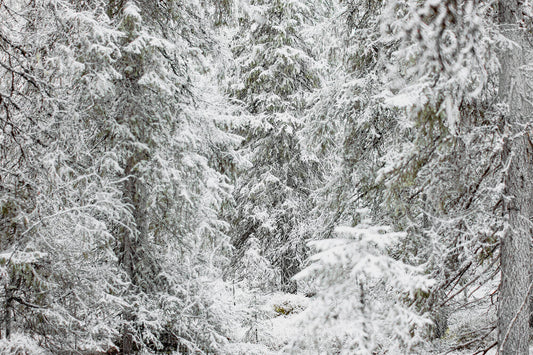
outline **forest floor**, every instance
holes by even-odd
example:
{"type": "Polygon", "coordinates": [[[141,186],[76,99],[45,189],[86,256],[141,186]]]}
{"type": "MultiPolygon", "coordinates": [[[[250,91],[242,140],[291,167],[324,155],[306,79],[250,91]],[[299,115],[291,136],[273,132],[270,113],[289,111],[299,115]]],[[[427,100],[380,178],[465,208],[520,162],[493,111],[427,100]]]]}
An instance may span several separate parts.
{"type": "MultiPolygon", "coordinates": [[[[234,337],[238,342],[230,345],[229,351],[236,355],[268,355],[284,353],[283,349],[287,347],[300,334],[302,324],[305,320],[305,314],[302,312],[309,307],[312,299],[300,294],[292,294],[278,292],[254,297],[248,306],[255,311],[252,314],[248,313],[243,319],[241,327],[235,330],[234,337]]],[[[244,308],[247,305],[241,304],[244,308]]]]}

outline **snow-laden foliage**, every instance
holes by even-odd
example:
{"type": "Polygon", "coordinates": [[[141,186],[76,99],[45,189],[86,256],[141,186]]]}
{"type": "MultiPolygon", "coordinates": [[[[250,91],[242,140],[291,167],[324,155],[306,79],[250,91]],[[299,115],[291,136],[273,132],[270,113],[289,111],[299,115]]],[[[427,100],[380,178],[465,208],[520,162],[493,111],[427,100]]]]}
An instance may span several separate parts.
{"type": "Polygon", "coordinates": [[[311,38],[299,35],[304,27],[311,23],[319,6],[307,1],[253,1],[243,10],[242,26],[233,45],[235,60],[234,76],[228,89],[234,98],[240,100],[249,113],[250,119],[237,128],[237,132],[246,137],[242,145],[242,153],[249,163],[237,178],[235,191],[236,211],[231,218],[233,222],[233,243],[237,250],[237,260],[244,254],[249,237],[257,239],[260,244],[261,253],[281,274],[281,288],[294,291],[295,285],[289,280],[299,269],[304,257],[304,240],[306,236],[300,233],[299,226],[308,208],[308,198],[317,170],[317,165],[303,156],[299,142],[302,125],[302,113],[307,105],[307,96],[319,83],[318,64],[313,55],[311,38]]]}
{"type": "Polygon", "coordinates": [[[327,89],[319,92],[306,125],[306,149],[311,156],[328,158],[337,155],[337,159],[327,159],[331,166],[323,187],[315,191],[315,199],[319,202],[311,215],[311,229],[318,238],[329,237],[338,223],[357,223],[355,209],[361,206],[369,207],[376,221],[394,225],[407,233],[398,247],[390,249],[393,256],[409,264],[423,266],[437,281],[424,303],[434,322],[432,336],[439,337],[445,335],[447,315],[457,306],[454,296],[465,284],[466,290],[476,280],[486,280],[495,275],[497,242],[503,227],[500,213],[502,185],[502,145],[505,136],[501,122],[503,111],[495,103],[498,80],[498,55],[502,39],[495,29],[494,18],[496,10],[491,3],[471,1],[384,1],[343,1],[338,8],[336,17],[344,31],[330,31],[332,48],[327,58],[337,69],[332,75],[327,89]],[[482,278],[475,270],[480,267],[486,272],[482,278]]]}
{"type": "Polygon", "coordinates": [[[43,355],[46,353],[44,349],[38,345],[36,341],[30,337],[19,333],[17,333],[12,335],[9,339],[0,339],[0,353],[7,355],[43,355]]]}
{"type": "MultiPolygon", "coordinates": [[[[522,160],[517,169],[511,165],[518,160],[509,157],[509,150],[526,148],[510,148],[518,141],[523,129],[520,109],[528,111],[527,105],[505,108],[511,100],[504,99],[510,81],[526,96],[521,74],[514,73],[515,79],[509,79],[507,52],[514,52],[509,46],[509,35],[505,27],[498,26],[508,5],[474,1],[389,2],[384,6],[380,21],[381,36],[399,44],[391,56],[393,60],[387,67],[383,93],[379,96],[389,108],[397,112],[396,120],[403,140],[380,157],[382,165],[375,182],[386,187],[385,202],[402,216],[404,228],[412,232],[400,253],[414,262],[429,260],[427,266],[439,283],[433,292],[429,304],[439,305],[435,319],[437,324],[436,337],[444,334],[446,313],[459,306],[451,299],[461,290],[466,290],[480,277],[476,270],[482,266],[487,274],[487,279],[497,275],[496,269],[498,242],[503,246],[507,237],[507,222],[512,214],[504,201],[512,195],[513,175],[528,176],[525,172],[516,173],[516,169],[528,171],[528,163],[522,160]]],[[[516,64],[530,56],[516,53],[516,64]]],[[[524,4],[522,16],[526,17],[531,5],[524,4]]],[[[522,218],[529,214],[526,207],[520,207],[522,218]]],[[[514,222],[514,232],[525,229],[514,222]]],[[[502,265],[507,263],[508,256],[502,256],[502,265]]],[[[513,33],[522,32],[518,23],[513,33]]],[[[518,194],[529,194],[528,187],[518,194]]],[[[523,151],[516,156],[528,156],[523,151]]],[[[495,328],[487,325],[489,332],[495,328]]],[[[516,298],[524,299],[526,294],[516,298]]]]}
{"type": "Polygon", "coordinates": [[[188,349],[215,351],[226,343],[232,320],[227,285],[219,280],[228,247],[224,232],[228,225],[218,219],[218,212],[232,190],[223,169],[228,165],[236,139],[220,130],[217,119],[208,108],[198,109],[195,100],[211,100],[207,94],[191,85],[191,78],[207,81],[205,51],[210,45],[208,31],[200,26],[203,10],[197,3],[123,2],[92,2],[44,1],[1,5],[7,31],[10,26],[22,33],[23,38],[1,37],[21,59],[18,65],[9,50],[2,52],[5,74],[21,81],[12,85],[31,99],[5,109],[2,120],[17,130],[2,133],[15,144],[5,141],[2,163],[2,248],[3,315],[7,334],[24,331],[46,338],[45,347],[53,352],[100,351],[144,351],[188,349]],[[20,69],[27,74],[13,77],[20,69]]]}
{"type": "Polygon", "coordinates": [[[423,344],[426,330],[431,321],[426,314],[420,314],[415,306],[417,298],[426,297],[433,282],[424,272],[422,268],[406,264],[387,255],[387,248],[396,243],[404,236],[404,232],[393,232],[389,227],[375,226],[364,216],[362,220],[356,227],[340,226],[335,229],[335,238],[309,242],[310,247],[317,252],[309,258],[310,265],[294,277],[299,280],[308,282],[316,293],[305,313],[301,326],[302,332],[292,344],[293,352],[325,352],[334,351],[344,354],[392,353],[415,352],[418,346],[423,344]]]}
{"type": "MultiPolygon", "coordinates": [[[[12,141],[4,141],[2,158],[1,233],[2,263],[6,271],[2,276],[3,316],[6,336],[16,332],[47,336],[46,348],[52,351],[79,349],[94,349],[107,350],[113,347],[112,338],[117,335],[115,313],[120,307],[120,301],[109,295],[122,283],[112,250],[112,236],[106,225],[106,221],[118,220],[121,208],[125,207],[116,196],[117,186],[99,174],[92,156],[90,139],[96,127],[85,121],[71,109],[77,100],[68,101],[71,76],[81,70],[80,65],[67,59],[63,62],[57,58],[70,58],[63,32],[58,32],[62,22],[78,21],[88,39],[92,37],[95,24],[87,14],[73,21],[73,9],[65,2],[22,2],[3,3],[0,12],[5,19],[1,24],[6,31],[17,29],[17,37],[2,37],[7,46],[13,48],[16,52],[2,51],[5,73],[14,80],[10,84],[25,99],[18,104],[4,107],[3,132],[12,141]],[[8,75],[10,71],[20,72],[21,76],[8,75]]],[[[110,35],[100,39],[105,42],[110,35]]]]}
{"type": "Polygon", "coordinates": [[[530,242],[532,215],[533,146],[530,140],[532,31],[533,10],[530,1],[422,0],[206,0],[3,0],[0,9],[0,353],[178,353],[255,354],[290,353],[418,353],[497,350],[503,354],[526,353],[530,242]]]}

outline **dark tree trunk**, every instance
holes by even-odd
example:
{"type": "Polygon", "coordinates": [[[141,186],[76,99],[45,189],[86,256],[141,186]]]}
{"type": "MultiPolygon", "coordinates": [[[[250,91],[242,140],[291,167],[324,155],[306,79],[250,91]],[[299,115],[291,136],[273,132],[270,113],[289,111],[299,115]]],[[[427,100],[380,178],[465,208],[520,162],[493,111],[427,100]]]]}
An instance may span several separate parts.
{"type": "MultiPolygon", "coordinates": [[[[130,204],[135,225],[132,231],[124,228],[122,239],[122,267],[127,273],[131,281],[133,287],[138,287],[142,277],[137,269],[141,263],[140,256],[142,245],[148,232],[148,216],[146,197],[146,190],[142,182],[136,175],[135,166],[142,161],[147,159],[146,154],[138,153],[129,158],[125,170],[125,175],[131,177],[125,181],[124,190],[124,197],[127,203],[130,204]]],[[[124,325],[122,339],[122,354],[133,354],[135,350],[132,325],[135,321],[135,316],[133,310],[129,309],[124,312],[124,318],[126,322],[124,325]]]]}

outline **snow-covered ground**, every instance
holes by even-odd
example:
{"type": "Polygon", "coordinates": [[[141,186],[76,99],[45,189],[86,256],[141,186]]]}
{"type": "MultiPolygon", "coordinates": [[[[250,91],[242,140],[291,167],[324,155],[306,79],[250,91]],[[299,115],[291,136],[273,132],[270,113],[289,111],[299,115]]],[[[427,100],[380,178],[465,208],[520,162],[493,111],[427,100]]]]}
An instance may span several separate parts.
{"type": "MultiPolygon", "coordinates": [[[[307,297],[302,294],[289,294],[278,292],[260,296],[256,295],[251,304],[241,304],[243,308],[249,307],[254,310],[246,314],[240,328],[235,329],[235,342],[227,346],[227,354],[244,355],[301,354],[311,354],[306,350],[299,350],[295,344],[297,340],[301,341],[302,329],[309,320],[309,313],[319,304],[315,297],[307,297]]],[[[424,351],[428,354],[439,354],[462,355],[470,354],[487,349],[494,343],[496,335],[495,331],[476,343],[477,349],[467,345],[466,348],[450,351],[459,344],[465,344],[477,337],[487,333],[486,325],[495,321],[495,304],[491,303],[489,295],[493,290],[494,284],[486,284],[476,289],[472,288],[474,292],[466,295],[459,303],[464,305],[449,316],[448,328],[445,336],[426,346],[424,351]],[[483,299],[482,301],[470,303],[476,299],[483,299]]],[[[490,355],[498,353],[495,345],[484,354],[490,355]]],[[[247,298],[244,293],[237,299],[243,303],[247,298]]],[[[310,344],[315,339],[308,338],[310,344]]],[[[533,353],[533,345],[529,352],[533,353]]]]}

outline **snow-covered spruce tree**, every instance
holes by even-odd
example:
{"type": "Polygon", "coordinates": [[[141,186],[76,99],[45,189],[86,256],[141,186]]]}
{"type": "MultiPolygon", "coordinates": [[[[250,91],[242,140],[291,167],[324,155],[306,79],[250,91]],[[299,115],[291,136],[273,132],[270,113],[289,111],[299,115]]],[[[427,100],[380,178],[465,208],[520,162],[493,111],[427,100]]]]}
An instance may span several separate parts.
{"type": "Polygon", "coordinates": [[[381,37],[379,29],[382,2],[356,1],[349,1],[335,2],[328,20],[324,22],[323,45],[320,52],[320,60],[327,64],[326,78],[320,88],[313,96],[314,105],[308,110],[302,135],[306,154],[312,160],[319,161],[323,172],[322,183],[313,195],[315,203],[309,221],[310,230],[314,236],[321,239],[330,235],[337,224],[344,223],[356,223],[358,206],[368,206],[376,215],[383,214],[380,205],[380,195],[382,190],[375,182],[376,172],[380,167],[379,158],[388,147],[397,143],[399,139],[392,113],[377,96],[382,92],[383,78],[381,74],[385,71],[391,54],[397,44],[381,37]]]}
{"type": "MultiPolygon", "coordinates": [[[[405,214],[394,204],[386,205],[385,194],[387,187],[377,180],[379,170],[383,167],[382,157],[386,152],[399,146],[409,138],[398,119],[398,113],[384,102],[383,95],[389,79],[386,73],[391,64],[392,53],[397,50],[401,41],[389,35],[382,35],[382,25],[387,21],[395,21],[394,26],[399,32],[407,5],[400,1],[394,11],[386,13],[387,3],[355,0],[336,3],[329,25],[327,46],[323,52],[323,60],[327,60],[331,69],[327,81],[316,95],[316,103],[309,112],[304,133],[306,152],[327,166],[322,186],[314,192],[315,207],[310,215],[308,224],[314,238],[320,239],[332,237],[336,225],[356,225],[360,222],[357,210],[362,207],[369,208],[373,218],[381,223],[391,224],[408,232],[401,242],[388,250],[397,258],[401,254],[409,257],[402,260],[409,264],[419,265],[427,261],[424,248],[404,250],[403,240],[412,239],[420,241],[420,233],[407,228],[406,221],[405,214]]],[[[436,322],[431,326],[444,332],[445,328],[436,322]]],[[[434,321],[440,318],[433,314],[434,321]]]]}
{"type": "Polygon", "coordinates": [[[5,271],[2,275],[3,321],[4,335],[9,338],[12,332],[25,333],[17,338],[33,337],[39,345],[55,353],[90,350],[105,351],[113,347],[113,339],[116,335],[114,314],[121,306],[111,294],[117,286],[113,281],[118,273],[112,255],[111,236],[103,221],[116,218],[123,204],[113,196],[117,191],[114,185],[108,181],[100,179],[93,165],[88,137],[94,134],[94,128],[76,115],[69,100],[72,75],[80,66],[64,66],[62,60],[68,61],[72,56],[68,49],[68,39],[82,27],[87,38],[91,37],[94,23],[91,13],[79,14],[67,2],[21,2],[2,3],[2,32],[6,57],[1,57],[13,67],[4,66],[6,77],[13,82],[4,88],[17,88],[17,95],[10,94],[2,118],[4,130],[2,136],[1,252],[0,263],[5,271]],[[65,28],[74,29],[66,34],[65,28]]]}
{"type": "Polygon", "coordinates": [[[217,293],[225,292],[224,284],[216,282],[223,257],[224,244],[223,223],[217,219],[218,209],[229,189],[224,178],[213,166],[223,162],[217,161],[216,150],[228,142],[211,117],[204,117],[194,100],[201,99],[191,81],[197,67],[201,70],[204,60],[203,51],[208,49],[209,39],[202,22],[203,10],[196,3],[156,2],[128,2],[124,4],[110,4],[108,11],[122,33],[118,45],[121,55],[114,65],[121,78],[114,81],[115,95],[105,103],[107,145],[116,157],[116,163],[123,178],[122,198],[129,206],[133,219],[113,228],[117,239],[116,250],[120,266],[126,272],[129,285],[124,297],[128,305],[123,312],[121,352],[128,353],[148,348],[155,349],[185,347],[193,351],[221,351],[221,346],[227,341],[224,335],[229,329],[229,304],[224,303],[227,298],[217,293]]]}
{"type": "Polygon", "coordinates": [[[230,319],[225,285],[217,280],[224,247],[223,224],[217,218],[218,207],[229,189],[220,173],[233,140],[218,129],[208,109],[196,109],[194,99],[206,100],[190,82],[197,68],[204,71],[202,50],[207,50],[208,38],[200,23],[202,10],[194,4],[143,2],[139,8],[133,2],[25,2],[4,16],[21,16],[5,23],[24,36],[5,37],[7,50],[19,55],[16,61],[11,52],[0,59],[14,62],[13,70],[1,73],[18,80],[12,86],[25,98],[24,105],[12,105],[2,118],[7,125],[17,129],[2,134],[2,217],[2,277],[5,323],[14,331],[25,333],[53,352],[104,351],[119,349],[123,352],[143,350],[187,348],[202,351],[221,351],[230,319]]]}
{"type": "Polygon", "coordinates": [[[359,210],[361,221],[356,227],[340,226],[335,229],[335,238],[313,241],[308,244],[318,253],[310,257],[311,264],[295,277],[299,280],[308,282],[317,291],[309,306],[300,316],[302,321],[300,335],[289,346],[292,352],[298,352],[354,354],[385,353],[413,353],[419,350],[418,346],[424,344],[425,327],[432,321],[424,314],[420,315],[415,305],[416,298],[429,292],[432,282],[424,273],[424,269],[406,264],[387,255],[386,249],[405,236],[405,232],[393,232],[389,227],[374,226],[368,218],[368,210],[359,210]]]}
{"type": "Polygon", "coordinates": [[[230,93],[248,109],[249,119],[236,130],[246,138],[241,148],[250,165],[238,175],[234,196],[236,201],[236,212],[232,218],[233,229],[232,238],[236,251],[236,263],[245,252],[248,238],[255,238],[260,242],[261,254],[281,273],[281,288],[295,293],[295,284],[289,279],[299,270],[303,258],[304,236],[297,230],[308,208],[308,200],[316,164],[305,159],[301,151],[299,131],[302,127],[302,114],[307,105],[306,97],[319,83],[317,64],[312,55],[312,44],[301,31],[315,16],[314,2],[306,1],[252,1],[242,19],[243,24],[233,50],[235,58],[234,79],[229,88],[230,93]]]}

